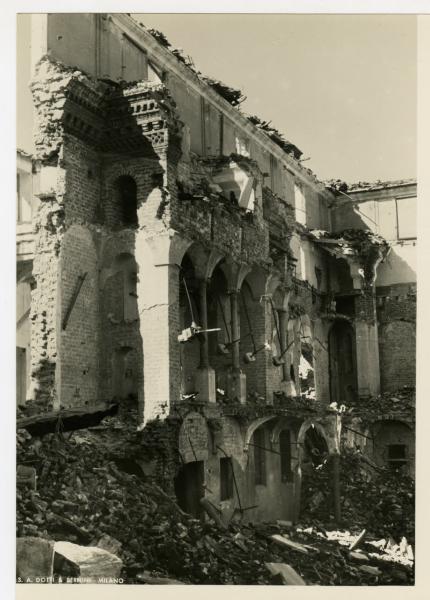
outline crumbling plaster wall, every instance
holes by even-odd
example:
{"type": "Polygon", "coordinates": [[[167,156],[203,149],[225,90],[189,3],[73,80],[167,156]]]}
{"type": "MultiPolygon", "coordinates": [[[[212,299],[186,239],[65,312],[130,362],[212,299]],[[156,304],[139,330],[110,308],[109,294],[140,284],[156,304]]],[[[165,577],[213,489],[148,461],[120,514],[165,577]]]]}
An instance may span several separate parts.
{"type": "Polygon", "coordinates": [[[32,380],[29,400],[39,400],[46,406],[58,406],[56,390],[55,372],[59,342],[58,337],[59,309],[59,283],[60,279],[59,262],[59,250],[63,227],[62,223],[63,211],[51,190],[50,195],[43,198],[34,217],[35,235],[35,256],[33,264],[33,274],[35,282],[31,295],[31,304],[30,319],[32,323],[31,330],[31,376],[32,380]]]}
{"type": "MultiPolygon", "coordinates": [[[[179,451],[183,463],[204,460],[204,480],[205,496],[216,506],[227,521],[236,513],[239,517],[238,508],[246,509],[242,517],[245,522],[273,519],[294,519],[295,495],[296,491],[293,476],[290,481],[282,481],[279,451],[279,431],[276,439],[272,440],[272,431],[278,420],[271,420],[267,425],[263,424],[264,435],[266,483],[262,485],[255,485],[255,475],[253,437],[249,446],[245,446],[244,426],[236,419],[220,415],[216,420],[216,429],[212,425],[209,416],[205,419],[201,413],[190,412],[185,416],[179,432],[179,451]],[[220,496],[220,458],[231,457],[237,487],[233,484],[232,496],[223,501],[220,496]]],[[[279,420],[280,430],[287,428],[291,431],[292,451],[291,468],[293,472],[299,455],[293,450],[296,437],[296,426],[289,422],[282,424],[279,420]]]]}
{"type": "MultiPolygon", "coordinates": [[[[64,222],[66,229],[78,224],[87,227],[97,242],[99,259],[107,270],[112,262],[106,261],[102,248],[108,234],[122,231],[116,203],[115,181],[122,175],[130,176],[136,181],[139,226],[127,251],[120,241],[113,255],[126,251],[135,256],[139,269],[137,288],[140,323],[118,323],[114,303],[119,301],[118,288],[114,273],[103,283],[100,315],[88,313],[85,317],[91,321],[90,330],[100,328],[103,350],[100,356],[100,389],[88,391],[88,403],[108,393],[109,372],[112,362],[112,353],[119,347],[130,347],[142,358],[137,327],[145,350],[145,384],[151,397],[147,404],[147,420],[157,415],[166,415],[171,402],[179,400],[181,366],[177,338],[181,326],[179,316],[179,278],[177,267],[187,247],[194,241],[198,241],[206,251],[217,250],[238,264],[258,265],[268,274],[270,270],[269,243],[269,224],[265,217],[262,195],[257,193],[252,218],[248,217],[235,207],[227,207],[197,196],[181,197],[178,181],[186,182],[198,160],[192,159],[178,135],[171,136],[168,146],[158,150],[152,159],[120,153],[98,154],[70,133],[62,136],[61,127],[58,135],[50,138],[51,148],[60,148],[61,158],[58,174],[64,179],[62,192],[57,186],[56,194],[65,207],[64,222]],[[160,285],[155,289],[153,275],[160,285]]],[[[241,365],[243,370],[248,368],[251,387],[265,396],[270,404],[273,392],[279,390],[281,382],[281,369],[272,364],[270,354],[260,356],[256,370],[241,365]]],[[[273,336],[270,309],[266,304],[262,314],[262,329],[257,333],[265,342],[273,336]]],[[[213,165],[198,163],[203,180],[211,181],[213,165]]],[[[249,160],[247,166],[261,186],[263,173],[249,160]]],[[[286,248],[291,224],[290,215],[285,214],[286,248]]],[[[139,400],[143,406],[142,375],[139,374],[139,400]]],[[[280,172],[282,185],[291,180],[285,173],[280,172]]],[[[88,373],[85,365],[79,364],[77,371],[88,373]]],[[[66,351],[60,375],[67,367],[66,351]]],[[[90,83],[91,92],[97,93],[96,84],[90,83]]],[[[298,371],[299,352],[294,360],[298,371]]],[[[42,114],[52,119],[49,109],[42,114]]],[[[93,283],[89,278],[82,290],[93,283]]],[[[313,284],[317,284],[314,267],[313,284]]],[[[87,268],[91,271],[96,267],[92,264],[87,268]]],[[[70,82],[70,72],[65,79],[70,82]]]]}

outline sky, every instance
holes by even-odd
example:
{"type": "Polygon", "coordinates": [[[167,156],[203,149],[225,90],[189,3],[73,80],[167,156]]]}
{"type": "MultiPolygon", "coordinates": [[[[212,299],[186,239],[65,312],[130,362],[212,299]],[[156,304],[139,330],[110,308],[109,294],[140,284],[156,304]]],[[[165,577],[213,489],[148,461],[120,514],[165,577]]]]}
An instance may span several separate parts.
{"type": "Polygon", "coordinates": [[[312,169],[320,179],[339,178],[349,182],[402,179],[416,176],[417,51],[416,46],[416,17],[408,15],[312,15],[134,14],[135,18],[146,26],[161,30],[172,44],[191,56],[200,71],[241,89],[248,99],[240,106],[243,112],[257,115],[270,122],[303,151],[303,158],[311,157],[304,164],[312,169]]]}
{"type": "MultiPolygon", "coordinates": [[[[338,178],[348,182],[402,179],[416,176],[416,127],[417,83],[416,16],[392,15],[192,14],[171,14],[134,14],[135,18],[147,27],[162,30],[173,46],[182,48],[201,72],[242,90],[247,99],[241,106],[242,111],[269,121],[303,152],[304,164],[312,169],[320,179],[338,178]]],[[[29,52],[30,36],[29,18],[25,17],[18,22],[17,83],[18,147],[31,151],[31,126],[30,93],[28,88],[29,66],[23,68],[25,54],[29,52]]]]}

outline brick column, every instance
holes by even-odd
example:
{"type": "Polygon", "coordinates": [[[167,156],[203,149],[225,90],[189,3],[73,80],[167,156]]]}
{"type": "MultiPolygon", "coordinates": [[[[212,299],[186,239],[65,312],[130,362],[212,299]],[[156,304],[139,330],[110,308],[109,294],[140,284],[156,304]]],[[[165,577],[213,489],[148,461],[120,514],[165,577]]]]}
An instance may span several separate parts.
{"type": "MultiPolygon", "coordinates": [[[[207,279],[202,279],[199,283],[199,290],[200,312],[200,324],[205,331],[208,327],[207,306],[207,279]]],[[[200,352],[200,368],[207,368],[209,365],[208,340],[208,333],[201,333],[200,341],[201,339],[200,352]]]]}
{"type": "Polygon", "coordinates": [[[240,334],[238,306],[238,289],[233,289],[228,292],[230,298],[231,320],[231,332],[233,344],[232,345],[232,365],[227,377],[227,388],[229,396],[236,398],[242,403],[246,403],[246,375],[240,371],[240,346],[239,342],[240,334]]]}
{"type": "MultiPolygon", "coordinates": [[[[208,339],[208,333],[199,334],[200,348],[200,365],[195,376],[195,385],[196,389],[199,393],[199,399],[208,402],[216,402],[216,384],[215,371],[209,364],[208,339]]],[[[199,283],[200,317],[200,324],[203,329],[208,329],[207,304],[207,278],[202,278],[199,283]]]]}
{"type": "Polygon", "coordinates": [[[240,334],[239,324],[238,305],[238,294],[237,290],[233,290],[229,292],[230,301],[231,317],[232,347],[232,368],[239,371],[240,365],[239,342],[240,334]]]}
{"type": "Polygon", "coordinates": [[[135,255],[139,270],[137,288],[140,323],[140,330],[143,342],[144,364],[144,382],[143,389],[139,390],[140,427],[157,418],[163,419],[168,416],[172,405],[180,398],[180,368],[178,335],[180,331],[179,316],[179,276],[178,267],[189,242],[180,237],[176,232],[170,231],[148,238],[140,230],[136,239],[135,255]]]}
{"type": "Polygon", "coordinates": [[[355,331],[356,356],[357,376],[357,389],[359,397],[377,396],[380,392],[379,350],[376,311],[375,294],[373,288],[364,288],[362,294],[356,297],[356,301],[355,306],[356,310],[355,331]]]}

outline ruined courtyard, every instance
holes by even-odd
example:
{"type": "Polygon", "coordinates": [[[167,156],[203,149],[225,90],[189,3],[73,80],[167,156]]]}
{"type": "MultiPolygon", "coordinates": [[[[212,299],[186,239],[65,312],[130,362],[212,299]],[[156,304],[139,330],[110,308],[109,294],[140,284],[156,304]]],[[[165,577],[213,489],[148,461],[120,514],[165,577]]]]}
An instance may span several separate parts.
{"type": "Polygon", "coordinates": [[[17,300],[17,533],[22,579],[30,562],[28,550],[44,544],[49,560],[44,577],[104,577],[132,583],[347,585],[410,585],[413,581],[414,542],[416,251],[416,180],[364,182],[322,181],[301,162],[302,151],[269,123],[241,111],[242,92],[204,75],[158,31],[147,29],[126,14],[57,15],[32,15],[41,32],[30,85],[34,109],[34,155],[18,151],[17,300]],[[94,572],[86,566],[92,551],[99,562],[94,572]],[[86,43],[97,49],[94,57],[83,50],[86,43]]]}

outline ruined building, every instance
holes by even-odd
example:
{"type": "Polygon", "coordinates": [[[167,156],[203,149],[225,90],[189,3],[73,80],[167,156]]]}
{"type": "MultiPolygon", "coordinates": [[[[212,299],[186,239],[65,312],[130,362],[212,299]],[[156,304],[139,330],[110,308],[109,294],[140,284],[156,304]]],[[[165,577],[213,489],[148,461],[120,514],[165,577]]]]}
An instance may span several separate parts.
{"type": "Polygon", "coordinates": [[[268,124],[240,112],[241,93],[204,76],[158,32],[149,31],[125,14],[32,15],[32,94],[34,109],[34,156],[19,152],[17,255],[18,270],[17,401],[32,413],[101,408],[135,397],[139,416],[136,426],[143,436],[169,429],[172,459],[155,468],[183,508],[198,516],[203,493],[228,517],[238,510],[249,520],[296,519],[299,511],[302,467],[316,451],[337,459],[342,443],[361,446],[376,462],[405,465],[413,474],[414,456],[416,181],[350,185],[337,181],[323,183],[301,163],[301,151],[268,124]]]}

